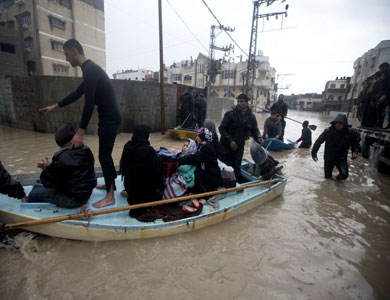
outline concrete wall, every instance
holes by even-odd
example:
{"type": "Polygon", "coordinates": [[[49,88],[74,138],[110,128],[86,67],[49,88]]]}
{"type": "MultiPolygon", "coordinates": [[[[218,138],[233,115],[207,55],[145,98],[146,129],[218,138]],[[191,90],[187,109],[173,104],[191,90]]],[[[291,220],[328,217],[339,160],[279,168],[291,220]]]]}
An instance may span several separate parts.
{"type": "MultiPolygon", "coordinates": [[[[84,104],[83,97],[70,105],[56,110],[45,116],[39,113],[39,108],[54,104],[74,90],[82,82],[81,78],[71,77],[36,76],[32,77],[15,77],[0,81],[0,109],[0,122],[18,128],[43,132],[54,132],[64,121],[70,121],[78,128],[84,104]],[[2,107],[7,105],[8,113],[2,107]]],[[[154,132],[161,131],[160,85],[154,82],[140,82],[117,80],[112,80],[113,85],[122,116],[122,123],[121,132],[132,132],[136,124],[144,123],[149,124],[154,132]]],[[[165,85],[165,128],[171,128],[175,126],[176,118],[176,85],[165,85]]],[[[97,125],[98,121],[96,108],[87,128],[87,133],[97,133],[97,125]]]]}
{"type": "Polygon", "coordinates": [[[235,101],[231,99],[227,98],[208,98],[207,101],[207,113],[206,118],[209,119],[213,120],[215,122],[220,122],[227,111],[231,110],[234,105],[235,105],[235,101]]]}

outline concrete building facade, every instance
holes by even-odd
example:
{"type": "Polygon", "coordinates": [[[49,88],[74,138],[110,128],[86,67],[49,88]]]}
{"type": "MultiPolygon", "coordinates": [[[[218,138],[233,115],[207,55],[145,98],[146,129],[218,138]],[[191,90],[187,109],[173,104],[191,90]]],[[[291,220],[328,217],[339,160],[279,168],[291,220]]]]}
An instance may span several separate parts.
{"type": "Polygon", "coordinates": [[[376,73],[379,69],[379,65],[385,62],[390,63],[390,40],[382,40],[376,47],[369,50],[360,57],[355,60],[353,65],[354,73],[351,79],[351,89],[348,95],[348,99],[357,99],[359,94],[362,90],[362,84],[365,79],[370,76],[376,73]]]}
{"type": "Polygon", "coordinates": [[[27,68],[24,63],[25,59],[23,44],[22,38],[20,32],[16,30],[8,28],[0,28],[0,77],[25,76],[27,75],[27,68]]]}
{"type": "Polygon", "coordinates": [[[327,111],[341,111],[343,106],[346,101],[347,97],[348,90],[349,92],[350,77],[336,77],[336,79],[334,80],[327,81],[322,96],[324,108],[327,111]]]}
{"type": "Polygon", "coordinates": [[[104,11],[104,4],[103,0],[0,0],[0,27],[12,28],[18,30],[22,33],[23,45],[25,56],[25,62],[28,74],[33,75],[76,76],[81,76],[81,71],[73,68],[66,62],[62,47],[65,41],[71,38],[79,40],[83,47],[86,56],[105,69],[106,65],[105,36],[104,11]]]}
{"type": "Polygon", "coordinates": [[[298,95],[297,104],[296,108],[299,110],[311,111],[315,111],[320,110],[320,109],[322,105],[322,95],[314,93],[306,93],[308,94],[304,94],[298,95]]]}
{"type": "MultiPolygon", "coordinates": [[[[247,61],[242,61],[242,59],[238,62],[230,58],[219,61],[218,66],[218,72],[214,83],[212,83],[209,93],[209,97],[216,98],[233,98],[244,91],[245,87],[247,67],[247,61]]],[[[199,88],[205,88],[207,84],[207,74],[209,63],[209,58],[203,54],[199,53],[198,57],[194,60],[186,60],[173,64],[166,69],[164,75],[167,83],[177,83],[192,86],[199,88]]],[[[264,56],[260,50],[259,55],[256,57],[257,63],[254,94],[254,105],[263,106],[275,101],[275,76],[276,70],[270,66],[268,57],[264,56]]]]}
{"type": "Polygon", "coordinates": [[[116,79],[126,80],[145,81],[150,81],[154,80],[153,75],[154,77],[154,72],[151,70],[142,69],[138,69],[136,70],[126,70],[118,72],[113,74],[113,78],[116,79]]]}

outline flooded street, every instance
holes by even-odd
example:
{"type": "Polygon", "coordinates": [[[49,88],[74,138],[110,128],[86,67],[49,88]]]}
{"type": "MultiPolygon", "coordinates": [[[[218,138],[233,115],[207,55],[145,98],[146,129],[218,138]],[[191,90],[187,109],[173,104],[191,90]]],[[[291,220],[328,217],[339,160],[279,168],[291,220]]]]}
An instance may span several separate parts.
{"type": "MultiPolygon", "coordinates": [[[[284,167],[283,171],[288,179],[284,195],[247,213],[218,224],[194,232],[155,239],[105,242],[82,242],[21,233],[15,237],[21,248],[17,251],[4,247],[0,247],[0,299],[235,299],[390,299],[390,177],[382,175],[370,166],[368,161],[360,156],[350,164],[350,177],[344,182],[325,180],[323,172],[323,157],[324,145],[321,146],[317,163],[311,159],[309,150],[297,149],[272,154],[284,167]]],[[[37,172],[36,163],[45,156],[50,158],[57,149],[53,134],[44,134],[0,126],[0,159],[11,174],[37,172]]],[[[313,143],[333,118],[315,113],[290,111],[289,117],[302,121],[306,120],[319,127],[313,133],[313,143]]],[[[154,132],[151,142],[154,147],[164,146],[170,149],[181,149],[182,142],[154,132]]],[[[301,124],[287,120],[285,137],[294,141],[301,135],[301,124]]],[[[118,164],[124,144],[131,138],[131,134],[120,134],[115,142],[114,163],[118,164]]],[[[97,166],[97,136],[87,136],[85,141],[94,152],[97,166]]],[[[268,114],[257,114],[260,131],[268,114]]],[[[249,147],[251,142],[247,140],[245,156],[250,158],[249,147]]]]}

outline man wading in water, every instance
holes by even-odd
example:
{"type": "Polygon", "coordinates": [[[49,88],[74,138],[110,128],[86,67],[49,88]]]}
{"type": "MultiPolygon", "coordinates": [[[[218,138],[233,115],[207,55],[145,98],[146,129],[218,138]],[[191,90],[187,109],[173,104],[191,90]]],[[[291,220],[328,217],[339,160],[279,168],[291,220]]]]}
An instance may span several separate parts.
{"type": "Polygon", "coordinates": [[[53,105],[40,109],[40,112],[47,114],[56,108],[68,105],[80,98],[84,93],[85,97],[85,103],[79,128],[71,141],[70,148],[80,148],[83,144],[83,137],[93,112],[95,104],[97,107],[99,121],[98,125],[99,147],[99,160],[102,168],[105,184],[107,194],[104,198],[92,204],[96,208],[102,207],[115,204],[115,199],[114,195],[116,172],[111,154],[114,146],[116,135],[121,123],[121,115],[116,100],[113,88],[107,75],[102,68],[84,56],[84,52],[80,43],[74,39],[66,41],[63,47],[67,61],[74,67],[81,67],[83,74],[83,81],[77,89],[59,102],[53,105]]]}

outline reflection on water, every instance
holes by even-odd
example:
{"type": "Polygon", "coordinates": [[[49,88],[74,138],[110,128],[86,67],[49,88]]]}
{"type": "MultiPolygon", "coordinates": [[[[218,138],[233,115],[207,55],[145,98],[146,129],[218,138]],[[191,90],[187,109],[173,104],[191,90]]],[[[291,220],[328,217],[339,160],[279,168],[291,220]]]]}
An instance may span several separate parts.
{"type": "MultiPolygon", "coordinates": [[[[18,237],[26,251],[18,252],[1,247],[0,299],[177,299],[386,299],[390,293],[390,270],[389,179],[370,167],[367,161],[360,157],[350,165],[350,177],[345,183],[323,179],[323,145],[317,163],[311,160],[309,150],[297,149],[273,154],[283,165],[288,181],[284,195],[248,213],[219,224],[190,233],[147,240],[122,241],[91,243],[38,236],[32,241],[28,236],[18,237]]],[[[36,172],[36,162],[47,155],[49,159],[57,149],[52,135],[24,131],[0,126],[0,159],[11,173],[36,172]]],[[[313,134],[313,142],[328,125],[332,118],[313,113],[291,112],[288,116],[302,121],[306,119],[319,127],[313,134]]],[[[152,137],[152,144],[155,148],[163,146],[180,150],[182,143],[155,132],[152,137]]],[[[115,145],[114,160],[118,164],[124,144],[131,138],[131,134],[119,134],[115,145]]],[[[300,135],[301,125],[287,120],[286,137],[295,141],[300,135]]],[[[87,136],[85,140],[97,157],[97,136],[87,136]]],[[[261,129],[267,115],[258,114],[257,118],[261,129]]],[[[244,154],[249,157],[249,141],[244,154]]]]}

